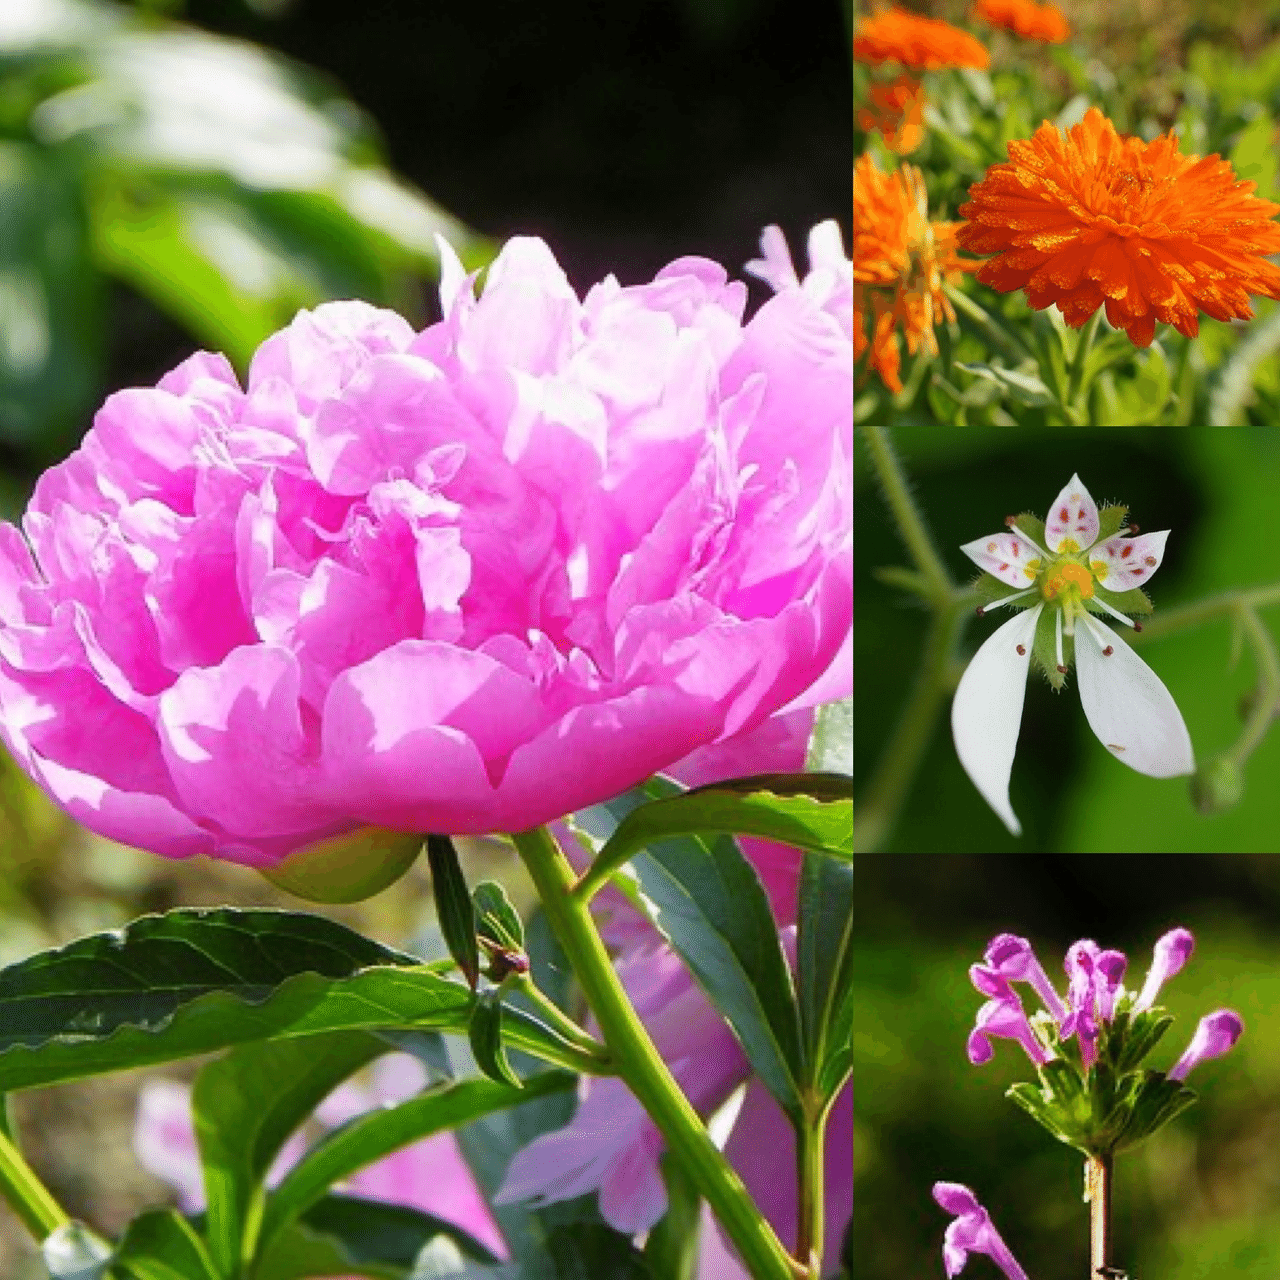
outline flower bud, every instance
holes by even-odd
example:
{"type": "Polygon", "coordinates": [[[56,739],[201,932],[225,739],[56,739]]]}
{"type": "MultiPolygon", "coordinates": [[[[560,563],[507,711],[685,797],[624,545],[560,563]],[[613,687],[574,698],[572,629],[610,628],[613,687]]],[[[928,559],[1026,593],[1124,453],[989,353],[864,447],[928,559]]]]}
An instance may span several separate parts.
{"type": "Polygon", "coordinates": [[[423,835],[366,826],[350,834],[318,842],[298,850],[270,868],[260,868],[261,874],[273,884],[307,901],[334,904],[354,903],[373,896],[403,876],[417,857],[423,845],[423,835]]]}
{"type": "Polygon", "coordinates": [[[1234,807],[1242,799],[1244,788],[1243,776],[1238,765],[1229,757],[1219,756],[1201,764],[1191,779],[1191,794],[1193,802],[1201,813],[1208,814],[1220,813],[1234,807]]]}

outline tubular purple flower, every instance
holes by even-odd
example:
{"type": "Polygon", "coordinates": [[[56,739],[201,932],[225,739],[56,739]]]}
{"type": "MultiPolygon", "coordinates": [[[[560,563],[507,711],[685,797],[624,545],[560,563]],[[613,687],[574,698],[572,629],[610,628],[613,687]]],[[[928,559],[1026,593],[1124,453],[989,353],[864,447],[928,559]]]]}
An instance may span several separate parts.
{"type": "Polygon", "coordinates": [[[1147,974],[1142,990],[1133,1006],[1133,1013],[1139,1013],[1151,1007],[1164,983],[1181,971],[1194,950],[1194,936],[1186,928],[1178,927],[1165,934],[1155,943],[1153,962],[1147,974]]]}
{"type": "Polygon", "coordinates": [[[1040,998],[1046,1008],[1060,1025],[1067,1015],[1067,1010],[1028,940],[1008,933],[995,936],[989,943],[984,956],[988,965],[1008,980],[1027,982],[1040,998]]]}
{"type": "Polygon", "coordinates": [[[1121,952],[1114,950],[1101,951],[1095,962],[1097,977],[1095,981],[1096,1004],[1098,1017],[1103,1021],[1109,1022],[1113,1019],[1115,1000],[1120,990],[1124,975],[1127,969],[1127,957],[1121,952]]]}
{"type": "Polygon", "coordinates": [[[991,1060],[994,1051],[990,1042],[992,1038],[1012,1039],[1019,1043],[1033,1063],[1039,1066],[1049,1062],[1053,1057],[1037,1038],[1018,997],[1011,992],[1011,998],[989,1000],[979,1010],[974,1028],[968,1039],[967,1050],[971,1065],[982,1065],[991,1060]]]}
{"type": "Polygon", "coordinates": [[[1101,952],[1093,940],[1083,939],[1072,944],[1065,957],[1064,968],[1069,978],[1068,993],[1069,1012],[1061,1027],[1062,1039],[1075,1035],[1079,1043],[1082,1061],[1086,1070],[1090,1069],[1096,1059],[1096,1043],[1098,1035],[1097,1010],[1097,990],[1099,978],[1096,965],[1101,952]]]}
{"type": "Polygon", "coordinates": [[[963,1185],[939,1181],[933,1186],[933,1198],[942,1209],[955,1217],[946,1230],[943,1247],[944,1266],[948,1277],[955,1277],[963,1270],[971,1253],[988,1256],[1009,1280],[1027,1280],[1027,1276],[994,1226],[987,1211],[978,1201],[972,1190],[963,1185]]]}
{"type": "Polygon", "coordinates": [[[1202,1062],[1225,1054],[1233,1048],[1243,1031],[1243,1021],[1237,1013],[1228,1009],[1219,1009],[1201,1019],[1186,1050],[1168,1074],[1169,1079],[1182,1082],[1189,1072],[1202,1062]]]}

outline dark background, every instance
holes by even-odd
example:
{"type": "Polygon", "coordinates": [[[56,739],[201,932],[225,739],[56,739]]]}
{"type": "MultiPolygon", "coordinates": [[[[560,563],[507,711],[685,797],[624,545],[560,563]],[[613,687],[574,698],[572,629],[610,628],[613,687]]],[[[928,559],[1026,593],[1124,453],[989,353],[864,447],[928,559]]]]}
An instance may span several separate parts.
{"type": "MultiPolygon", "coordinates": [[[[374,121],[393,168],[470,226],[500,239],[516,233],[544,236],[580,292],[612,271],[626,284],[644,280],[674,258],[690,253],[715,257],[735,276],[755,253],[761,228],[778,222],[800,255],[809,227],[826,218],[840,218],[849,245],[852,129],[846,29],[836,0],[640,0],[622,5],[594,0],[489,0],[297,0],[273,18],[237,0],[195,0],[166,10],[214,33],[238,36],[289,55],[334,78],[374,121]]],[[[129,298],[108,370],[111,386],[152,381],[191,349],[190,339],[141,299],[129,298]]]]}

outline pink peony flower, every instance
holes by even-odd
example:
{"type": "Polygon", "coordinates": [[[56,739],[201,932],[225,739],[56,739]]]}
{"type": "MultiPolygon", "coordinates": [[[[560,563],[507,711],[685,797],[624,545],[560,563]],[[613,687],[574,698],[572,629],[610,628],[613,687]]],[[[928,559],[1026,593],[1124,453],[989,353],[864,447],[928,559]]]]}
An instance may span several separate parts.
{"type": "Polygon", "coordinates": [[[399,316],[353,301],[304,312],[257,351],[243,389],[222,357],[198,353],[150,388],[111,395],[78,452],[40,478],[20,530],[0,525],[0,734],[25,769],[71,815],[98,834],[178,858],[200,853],[266,867],[295,849],[367,826],[464,834],[525,829],[612,796],[694,751],[759,726],[777,712],[844,696],[851,684],[851,337],[843,315],[842,255],[834,225],[816,236],[821,261],[812,283],[786,276],[771,242],[778,294],[743,324],[745,287],[707,259],[680,258],[648,284],[624,288],[610,277],[580,300],[540,239],[513,239],[490,268],[481,297],[447,248],[441,290],[444,319],[418,334],[399,316]]]}
{"type": "MultiPolygon", "coordinates": [[[[440,1132],[404,1148],[356,1172],[339,1190],[424,1211],[462,1228],[503,1259],[509,1256],[502,1236],[450,1132],[440,1132]]],[[[147,1082],[140,1092],[133,1148],[143,1166],[174,1189],[182,1211],[196,1213],[204,1208],[204,1188],[191,1111],[190,1087],[162,1079],[147,1082]]],[[[425,1072],[417,1060],[406,1054],[390,1054],[374,1062],[369,1085],[346,1081],[318,1106],[314,1119],[322,1129],[331,1129],[375,1107],[393,1105],[414,1096],[425,1085],[425,1072]]],[[[267,1184],[274,1187],[307,1150],[308,1139],[301,1131],[291,1136],[268,1173],[267,1184]]]]}

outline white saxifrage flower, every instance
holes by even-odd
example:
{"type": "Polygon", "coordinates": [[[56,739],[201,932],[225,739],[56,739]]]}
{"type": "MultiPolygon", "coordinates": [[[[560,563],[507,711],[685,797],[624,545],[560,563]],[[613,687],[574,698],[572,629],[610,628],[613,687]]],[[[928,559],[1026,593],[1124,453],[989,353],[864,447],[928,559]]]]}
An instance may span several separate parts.
{"type": "Polygon", "coordinates": [[[1099,509],[1076,474],[1056,498],[1045,523],[1029,515],[1007,518],[1007,530],[966,544],[960,549],[990,577],[980,581],[992,588],[993,599],[978,612],[1009,603],[1021,610],[982,644],[960,680],[952,707],[953,736],[960,761],[980,792],[1014,836],[1022,831],[1009,799],[1009,782],[1021,720],[1028,671],[1033,655],[1055,688],[1060,689],[1073,659],[1083,708],[1094,734],[1116,758],[1145,775],[1164,778],[1193,773],[1194,763],[1188,731],[1173,698],[1156,674],[1097,614],[1106,614],[1127,626],[1141,628],[1126,615],[1151,613],[1152,605],[1140,589],[1159,567],[1169,530],[1137,536],[1122,507],[1099,509]]]}

